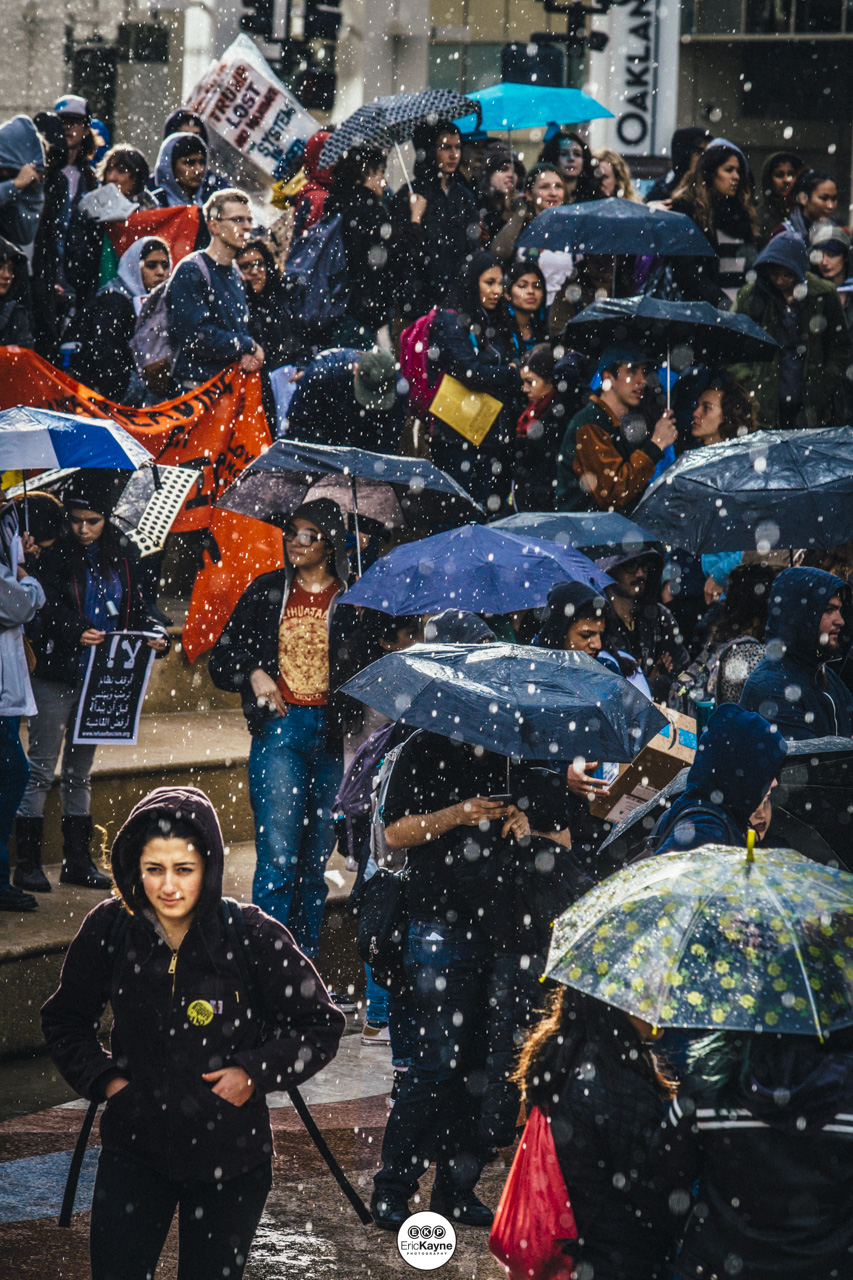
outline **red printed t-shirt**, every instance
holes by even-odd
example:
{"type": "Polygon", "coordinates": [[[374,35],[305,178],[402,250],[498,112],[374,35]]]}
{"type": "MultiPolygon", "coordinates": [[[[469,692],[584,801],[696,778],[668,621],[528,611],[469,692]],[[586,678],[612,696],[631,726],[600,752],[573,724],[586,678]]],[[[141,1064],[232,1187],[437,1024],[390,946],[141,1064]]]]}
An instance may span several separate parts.
{"type": "Polygon", "coordinates": [[[335,581],[323,591],[310,593],[300,585],[298,578],[294,577],[288,599],[280,622],[278,648],[279,669],[278,686],[285,700],[291,704],[309,706],[323,706],[327,704],[329,691],[328,616],[329,608],[340,587],[335,581]]]}

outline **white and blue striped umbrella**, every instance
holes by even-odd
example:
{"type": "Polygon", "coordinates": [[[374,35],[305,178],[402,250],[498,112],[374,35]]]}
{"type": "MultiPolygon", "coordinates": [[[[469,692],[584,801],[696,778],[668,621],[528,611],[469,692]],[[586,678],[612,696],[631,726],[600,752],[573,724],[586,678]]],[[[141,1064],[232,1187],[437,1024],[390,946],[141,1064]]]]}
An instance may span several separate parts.
{"type": "Polygon", "coordinates": [[[122,427],[108,419],[97,419],[30,407],[19,406],[0,412],[0,472],[9,469],[23,470],[39,468],[68,468],[72,467],[135,470],[154,460],[153,456],[122,427]]]}
{"type": "Polygon", "coordinates": [[[325,143],[319,161],[321,167],[332,167],[352,148],[365,145],[386,149],[409,140],[420,124],[433,124],[480,112],[479,104],[472,98],[451,90],[428,90],[383,96],[364,104],[342,123],[325,143]]]}

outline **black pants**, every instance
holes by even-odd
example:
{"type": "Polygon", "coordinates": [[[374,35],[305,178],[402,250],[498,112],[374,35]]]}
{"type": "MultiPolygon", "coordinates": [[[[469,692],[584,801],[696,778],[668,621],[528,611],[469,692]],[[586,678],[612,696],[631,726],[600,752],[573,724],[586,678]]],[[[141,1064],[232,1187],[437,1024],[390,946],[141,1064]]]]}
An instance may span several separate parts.
{"type": "Polygon", "coordinates": [[[92,1280],[152,1280],[177,1206],[179,1210],[179,1257],[178,1280],[240,1280],[273,1179],[269,1160],[237,1178],[218,1183],[191,1180],[173,1181],[135,1161],[108,1151],[101,1151],[94,1190],[90,1238],[92,1280]]]}

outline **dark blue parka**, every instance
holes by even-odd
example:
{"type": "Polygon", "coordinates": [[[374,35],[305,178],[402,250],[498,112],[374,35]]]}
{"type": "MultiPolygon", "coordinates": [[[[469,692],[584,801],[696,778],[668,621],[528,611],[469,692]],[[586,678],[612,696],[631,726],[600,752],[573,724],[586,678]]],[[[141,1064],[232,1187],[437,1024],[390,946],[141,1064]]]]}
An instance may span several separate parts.
{"type": "Polygon", "coordinates": [[[850,588],[839,577],[815,568],[793,568],[782,571],[772,586],[766,633],[766,657],[746,682],[741,699],[741,707],[757,712],[773,723],[786,738],[800,740],[829,736],[850,737],[853,733],[853,697],[837,673],[843,654],[829,662],[819,643],[820,620],[832,595],[840,596],[849,627],[850,588]]]}
{"type": "Polygon", "coordinates": [[[659,841],[656,853],[682,852],[709,844],[722,844],[745,847],[750,815],[756,810],[779,773],[787,753],[787,744],[782,735],[761,716],[747,712],[732,704],[724,704],[715,712],[700,739],[696,755],[689,772],[685,790],[665,816],[656,834],[659,841]]]}

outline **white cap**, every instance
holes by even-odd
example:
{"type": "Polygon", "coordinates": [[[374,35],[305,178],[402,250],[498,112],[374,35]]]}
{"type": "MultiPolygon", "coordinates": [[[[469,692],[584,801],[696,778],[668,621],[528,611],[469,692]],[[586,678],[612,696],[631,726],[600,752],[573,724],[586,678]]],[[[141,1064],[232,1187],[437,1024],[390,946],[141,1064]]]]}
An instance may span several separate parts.
{"type": "Polygon", "coordinates": [[[55,112],[60,115],[76,115],[83,116],[88,118],[89,112],[88,103],[83,97],[75,95],[66,95],[58,100],[53,108],[55,112]]]}

